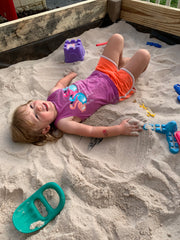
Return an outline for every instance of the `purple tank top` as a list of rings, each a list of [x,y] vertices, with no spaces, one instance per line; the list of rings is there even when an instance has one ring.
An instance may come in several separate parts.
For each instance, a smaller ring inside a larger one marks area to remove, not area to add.
[[[49,96],[47,100],[53,102],[57,110],[57,117],[55,121],[55,126],[57,126],[58,121],[63,118],[74,116],[79,117],[83,121],[89,117],[102,106],[108,104],[114,104],[119,102],[119,98],[118,91],[115,85],[109,77],[105,74],[99,71],[95,70],[88,78],[84,80],[80,80],[69,86],[63,89],[59,89],[54,92]]]

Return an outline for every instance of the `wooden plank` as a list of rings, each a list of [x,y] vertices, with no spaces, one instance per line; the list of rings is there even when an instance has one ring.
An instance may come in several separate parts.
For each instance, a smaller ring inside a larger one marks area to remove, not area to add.
[[[54,35],[94,22],[105,17],[107,8],[107,0],[89,0],[74,4],[68,6],[45,12],[27,17],[10,22],[4,23],[0,25],[0,52],[6,51],[17,47],[43,39],[47,38]]]
[[[115,22],[119,19],[121,7],[121,0],[108,0],[107,11],[108,14],[111,21],[114,22]]]
[[[168,7],[168,6],[159,5],[154,3],[146,2],[135,0],[122,0],[120,18],[124,19],[124,20],[142,25],[148,27],[158,30],[162,31],[178,36],[180,36],[180,9]]]

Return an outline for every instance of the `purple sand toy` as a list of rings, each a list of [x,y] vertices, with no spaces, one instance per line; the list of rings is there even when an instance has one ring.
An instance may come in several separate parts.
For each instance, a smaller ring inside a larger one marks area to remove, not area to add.
[[[78,61],[83,61],[84,59],[85,51],[83,47],[82,43],[80,39],[77,39],[77,41],[73,39],[73,40],[70,41],[68,40],[65,41],[64,48],[65,61],[66,63],[70,63]]]

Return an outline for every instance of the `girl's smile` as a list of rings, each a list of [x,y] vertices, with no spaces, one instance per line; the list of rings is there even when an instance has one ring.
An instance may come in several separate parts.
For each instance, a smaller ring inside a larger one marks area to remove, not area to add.
[[[57,115],[57,112],[55,107],[53,103],[49,101],[35,100],[31,100],[25,107],[26,114],[27,116],[27,120],[31,122],[37,130],[42,130],[47,128],[50,129],[49,126],[55,119]]]

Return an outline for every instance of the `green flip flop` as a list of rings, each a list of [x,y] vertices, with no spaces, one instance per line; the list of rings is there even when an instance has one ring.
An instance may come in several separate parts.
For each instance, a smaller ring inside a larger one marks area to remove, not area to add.
[[[23,233],[31,233],[41,229],[42,228],[54,218],[63,209],[65,202],[65,196],[63,191],[59,185],[54,182],[49,182],[44,185],[40,188],[38,190],[22,203],[20,204],[13,214],[12,219],[14,225],[17,230]],[[46,189],[54,189],[57,193],[59,197],[59,202],[57,207],[53,208],[48,202],[43,193]],[[45,217],[41,215],[39,211],[35,205],[35,200],[40,200],[40,201],[45,207],[47,212],[47,216]]]

